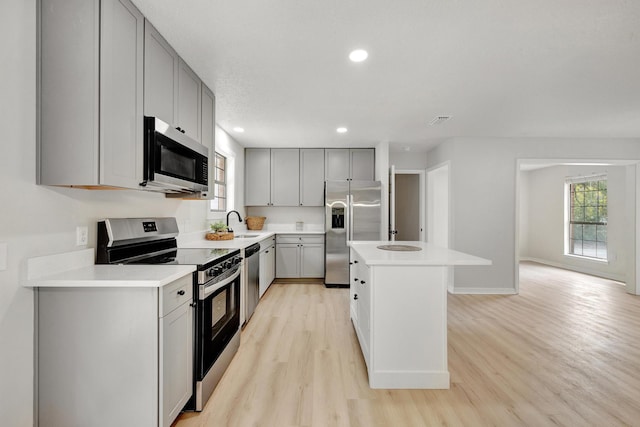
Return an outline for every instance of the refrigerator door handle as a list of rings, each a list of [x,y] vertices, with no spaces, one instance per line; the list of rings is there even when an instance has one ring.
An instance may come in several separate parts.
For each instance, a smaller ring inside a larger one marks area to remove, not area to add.
[[[346,198],[347,203],[346,216],[347,216],[346,221],[347,225],[345,226],[347,227],[346,232],[346,237],[347,241],[353,240],[353,224],[352,217],[353,219],[352,210],[353,210],[352,195],[348,194]]]

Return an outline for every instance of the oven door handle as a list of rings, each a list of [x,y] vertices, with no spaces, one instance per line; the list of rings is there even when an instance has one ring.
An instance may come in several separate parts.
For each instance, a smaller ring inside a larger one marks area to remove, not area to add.
[[[210,295],[219,289],[227,285],[235,280],[239,276],[241,272],[241,270],[239,267],[236,272],[232,275],[219,282],[214,285],[209,286],[205,287],[201,285],[201,288],[199,298],[200,300],[204,300]]]

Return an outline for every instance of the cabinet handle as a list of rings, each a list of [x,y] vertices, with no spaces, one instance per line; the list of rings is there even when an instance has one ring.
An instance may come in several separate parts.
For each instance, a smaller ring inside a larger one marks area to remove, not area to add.
[[[196,307],[197,305],[197,303],[195,302],[193,302],[189,304],[191,307]]]
[[[356,294],[354,294],[354,300],[357,300],[358,299],[358,295]]]
[[[354,280],[356,283],[359,279],[358,278],[354,278]]]
[[[363,280],[361,280],[360,283],[364,285],[366,282]]]
[[[359,262],[356,260],[354,260],[353,263],[356,264]]]
[[[268,249],[266,252],[265,250],[265,254],[270,252],[268,251]]]
[[[185,295],[185,291],[184,290],[180,290],[176,293],[181,296],[184,295]]]

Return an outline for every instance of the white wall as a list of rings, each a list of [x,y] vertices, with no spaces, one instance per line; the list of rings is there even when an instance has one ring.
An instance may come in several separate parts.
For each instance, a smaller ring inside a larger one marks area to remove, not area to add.
[[[401,151],[391,150],[389,153],[389,165],[394,165],[398,171],[400,169],[417,170],[423,170],[427,168],[427,152],[405,151]]]
[[[75,228],[79,225],[89,226],[89,247],[96,246],[96,221],[106,217],[177,216],[181,233],[204,229],[207,225],[207,201],[184,201],[166,198],[162,195],[136,191],[95,191],[37,186],[35,182],[36,148],[36,70],[36,16],[34,0],[3,0],[0,4],[0,40],[3,57],[0,84],[0,124],[3,130],[0,140],[0,175],[2,203],[0,207],[0,241],[8,245],[7,269],[0,272],[0,424],[14,427],[33,426],[34,360],[34,292],[21,286],[26,276],[26,260],[32,257],[81,249],[75,245]]]
[[[389,222],[389,169],[390,165],[389,158],[389,142],[383,141],[378,144],[375,148],[375,180],[380,181],[381,183],[383,196],[381,202],[382,207],[381,232],[382,240],[388,240]]]
[[[217,124],[215,129],[216,147],[216,151],[227,157],[227,173],[228,179],[227,186],[227,190],[231,195],[228,201],[227,210],[237,210],[243,219],[246,215],[244,203],[244,147],[241,145],[221,128]],[[222,212],[208,212],[208,218],[210,223],[220,220],[226,220],[226,213]],[[237,217],[234,215],[230,217],[230,224],[233,228],[237,223]]]
[[[527,179],[529,186],[527,192],[520,191],[521,203],[529,204],[526,210],[521,210],[521,232],[520,237],[521,257],[561,267],[616,280],[625,280],[626,260],[624,254],[625,239],[629,228],[626,218],[626,166],[559,166],[561,165],[522,173]],[[606,263],[564,255],[564,240],[565,178],[569,176],[580,176],[607,172],[608,189],[607,193],[608,209],[607,244],[610,260]],[[528,224],[522,224],[523,214],[528,216]]]
[[[530,229],[529,225],[530,211],[530,177],[531,173],[527,172],[521,172],[519,176],[519,189],[520,193],[519,202],[519,228],[518,230],[519,254],[521,258],[529,258],[529,241]]]
[[[452,207],[451,218],[452,235],[451,248],[490,259],[494,265],[487,267],[458,267],[455,272],[455,292],[482,293],[512,293],[516,291],[516,257],[515,214],[517,159],[640,159],[640,139],[573,139],[533,138],[525,139],[467,138],[454,138],[428,152],[428,162],[431,167],[447,161],[451,162]]]

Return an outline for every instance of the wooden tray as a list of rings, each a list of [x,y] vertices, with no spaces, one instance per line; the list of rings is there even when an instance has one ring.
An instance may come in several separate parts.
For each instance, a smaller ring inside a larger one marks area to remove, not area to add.
[[[209,240],[231,240],[235,237],[233,232],[224,232],[222,233],[206,233],[205,239]]]

